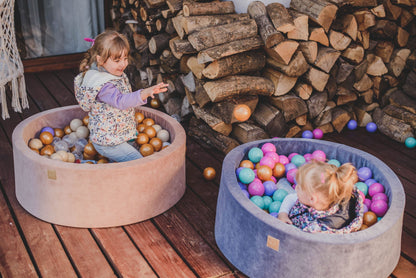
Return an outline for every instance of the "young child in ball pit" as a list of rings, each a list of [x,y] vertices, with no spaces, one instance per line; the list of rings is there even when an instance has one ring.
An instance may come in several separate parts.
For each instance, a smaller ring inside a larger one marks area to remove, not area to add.
[[[338,167],[334,165],[319,161],[312,161],[301,166],[296,174],[296,193],[289,194],[283,201],[277,218],[288,224],[292,224],[304,231],[314,233],[318,232],[342,234],[358,231],[362,225],[364,209],[363,202],[363,198],[354,186],[358,179],[356,168],[351,163],[346,163]]]
[[[166,91],[168,84],[160,83],[151,87],[132,92],[129,81],[124,71],[128,64],[129,42],[125,36],[115,31],[107,30],[96,37],[80,64],[80,74],[76,76],[74,81],[76,98],[83,110],[89,112],[89,119],[90,139],[98,153],[113,161],[120,162],[133,160],[143,157],[140,153],[132,144],[136,136],[135,107],[147,104],[147,98]]]

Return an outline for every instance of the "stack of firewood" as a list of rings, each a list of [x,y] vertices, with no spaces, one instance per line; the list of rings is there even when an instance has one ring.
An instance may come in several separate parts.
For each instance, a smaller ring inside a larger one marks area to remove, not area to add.
[[[162,80],[170,84],[169,92],[160,96],[166,112],[180,118],[193,113],[188,133],[226,152],[241,143],[275,136],[284,137],[300,136],[303,130],[322,129],[325,133],[334,131],[341,132],[351,118],[356,120],[361,127],[372,121],[376,122],[380,131],[400,142],[413,135],[416,125],[416,19],[416,0],[350,0],[346,1],[330,0],[292,0],[289,9],[276,2],[265,6],[260,0],[249,3],[247,14],[235,14],[233,1],[159,0],[131,1],[114,1],[113,12],[117,27],[131,39],[133,46],[130,78],[137,87],[144,87]],[[240,123],[232,112],[238,104],[246,104],[252,112],[250,119]],[[162,23],[155,23],[163,18]]]

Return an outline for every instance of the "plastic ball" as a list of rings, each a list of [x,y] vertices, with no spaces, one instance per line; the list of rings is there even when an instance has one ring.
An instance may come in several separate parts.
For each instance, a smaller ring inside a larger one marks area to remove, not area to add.
[[[266,181],[263,183],[264,189],[265,189],[264,194],[268,196],[272,196],[273,194],[277,189],[277,188],[276,184],[272,181],[268,180],[270,181]]]
[[[149,143],[150,144],[153,146],[155,152],[157,152],[161,150],[163,146],[163,144],[162,140],[156,137],[155,137],[151,139]]]
[[[264,165],[270,167],[272,170],[275,164],[275,160],[274,162],[273,158],[266,156],[264,156],[260,159],[259,164],[260,165]]]
[[[44,145],[46,145],[51,144],[53,140],[53,136],[50,132],[46,131],[42,132],[39,136],[39,138]]]
[[[357,170],[357,174],[360,181],[364,181],[372,177],[372,172],[370,168],[366,167],[362,167]]]
[[[68,154],[70,154],[66,151],[62,150],[57,151],[55,148],[56,153],[54,153],[58,155],[62,158],[60,159],[65,162],[68,161]]]
[[[274,201],[278,201],[282,202],[284,199],[288,194],[288,192],[286,190],[282,189],[277,189],[274,193],[272,197]]]
[[[363,205],[363,209],[364,213],[368,212],[369,211],[368,207],[364,204]]]
[[[277,183],[277,182],[276,178],[272,175],[270,179],[272,181],[275,183]]]
[[[239,165],[241,167],[247,168],[254,169],[254,165],[253,162],[252,162],[249,160],[242,160]]]
[[[293,169],[292,169],[287,172],[286,176],[288,181],[293,184],[294,182],[295,184],[295,177],[298,170],[297,168]]]
[[[247,185],[244,184],[240,182],[238,182],[238,184],[240,188],[240,189],[245,190],[247,190]]]
[[[356,121],[352,119],[353,120],[350,120],[347,124],[347,128],[351,130],[355,130],[357,127],[357,123]]]
[[[67,157],[68,155],[67,162],[72,163],[74,163],[76,159],[74,154],[72,153],[66,153],[68,154]]]
[[[255,205],[261,209],[264,209],[264,202],[263,197],[255,195],[257,196],[252,196],[250,199]]]
[[[56,153],[54,153],[50,155],[50,159],[61,161],[66,161],[64,160],[63,160],[62,156]]]
[[[409,137],[405,139],[405,145],[406,147],[411,149],[416,147],[416,139],[413,137]]]
[[[89,117],[87,114],[82,120],[83,124],[86,126],[88,126],[89,122]]]
[[[311,139],[313,138],[313,132],[309,130],[306,130],[302,132],[302,138]]]
[[[307,153],[303,155],[305,159],[305,162],[310,162],[312,159],[312,154],[311,153]]]
[[[141,146],[139,150],[141,154],[145,157],[150,155],[154,153],[154,151],[153,146],[147,143]]]
[[[337,167],[340,167],[341,165],[341,164],[338,160],[334,159],[331,159],[326,163],[334,165]]]
[[[323,135],[323,131],[321,129],[317,128],[312,131],[313,135],[313,138],[318,139],[322,139]]]
[[[160,131],[161,129],[162,131],[162,127],[160,125],[156,124],[155,123],[152,127],[156,130],[156,133]]]
[[[253,170],[249,168],[242,168],[239,173],[238,176],[239,179],[242,183],[247,184],[251,183],[254,179],[255,178],[255,174]]]
[[[252,196],[254,195],[263,196],[265,189],[263,183],[257,178],[255,178],[248,186],[248,191]]]
[[[371,200],[372,200],[372,202],[379,200],[382,200],[386,202],[386,203],[388,202],[388,198],[386,194],[381,192],[374,194]]]
[[[150,106],[155,109],[159,108],[161,105],[161,103],[159,99],[157,98],[152,98],[150,102]]]
[[[94,147],[92,143],[87,143],[89,144],[85,145],[84,149],[84,153],[88,155],[89,156],[94,156],[98,153],[97,152]]]
[[[170,136],[168,131],[164,129],[163,129],[158,132],[157,133],[156,137],[160,138],[163,142],[165,142],[169,141],[169,138]]]
[[[238,167],[236,170],[236,174],[238,178],[240,172],[244,167]]]
[[[54,145],[55,150],[56,152],[61,151],[65,151],[66,153],[69,149],[68,145],[65,141],[61,140],[59,141],[57,141]]]
[[[32,138],[31,140],[30,138],[29,144],[28,144],[31,149],[35,149],[38,150],[42,148],[43,146],[43,144],[41,140],[36,138]]]
[[[357,189],[363,193],[365,197],[367,195],[368,191],[368,187],[365,183],[361,182],[357,182],[355,185]]]
[[[251,111],[250,107],[244,104],[238,104],[240,105],[236,105],[233,110],[233,115],[237,121],[243,122],[249,119],[251,115]]]
[[[155,121],[151,118],[145,118],[142,123],[146,126],[151,126],[155,124]]]
[[[55,128],[54,131],[55,137],[57,137],[62,138],[65,134],[63,130],[64,129],[59,128]]]
[[[271,216],[275,218],[279,217],[278,216],[278,213],[276,212],[271,212],[268,214]],[[270,212],[270,208],[269,210]]]
[[[106,158],[102,158],[98,160],[97,159],[97,164],[104,164],[109,163],[108,159]]]
[[[261,148],[261,149],[263,152],[265,154],[269,152],[276,153],[276,148],[274,144],[267,142],[269,143],[265,143]]]
[[[279,160],[279,155],[275,152],[266,152],[264,155],[264,157],[269,157],[273,159],[274,163],[278,163],[280,159]]]
[[[134,115],[135,121],[138,125],[139,124],[142,123],[142,122],[144,119],[145,118],[143,113],[139,112],[135,112],[135,117]]]
[[[270,180],[273,173],[272,168],[266,165],[261,165],[257,170],[257,175],[260,180],[265,181]]]
[[[378,216],[380,217],[384,216],[387,211],[388,207],[388,203],[383,200],[375,200],[377,201],[372,201],[370,209]]]
[[[264,208],[262,209],[268,210],[269,206],[273,201],[273,199],[269,196],[265,195],[267,196],[262,196],[264,203]]]
[[[285,165],[285,169],[287,173],[288,171],[296,168],[298,167],[293,163],[289,163]]]
[[[284,176],[286,169],[285,170],[285,165],[283,165],[283,164],[279,162],[280,163],[276,163],[273,169],[273,176],[277,178],[280,178]]]
[[[70,125],[69,125],[72,131],[76,131],[79,126],[83,125],[83,123],[81,119],[76,118],[72,120],[71,119]]]
[[[367,179],[365,182],[368,186],[373,185],[371,184],[378,182],[374,179],[370,178],[371,179]]]
[[[247,190],[243,189],[242,190],[243,194],[248,198],[250,198],[250,195]]]
[[[55,137],[55,133],[53,128],[49,127],[43,127],[40,132],[41,133],[46,131],[47,132],[51,133],[53,137],[54,135]]]
[[[216,176],[216,172],[214,168],[212,167],[206,167],[203,171],[203,177],[207,180],[213,180]]]
[[[147,134],[143,133],[139,133],[137,136],[136,140],[135,140],[138,145],[142,145],[148,143],[149,141],[149,136]]]
[[[281,205],[281,202],[279,201],[276,201],[272,202],[269,206],[269,212],[272,213],[278,213],[280,209]]]
[[[369,212],[364,213],[363,220],[363,224],[368,226],[369,227],[376,223],[377,221],[377,217],[375,213],[371,211],[367,211]]]
[[[363,224],[362,224],[359,230],[361,231],[366,229],[369,227],[367,225]]]
[[[284,165],[290,162],[287,156],[283,155],[279,155],[279,162],[283,164]]]
[[[306,162],[305,158],[301,155],[294,155],[296,156],[292,157],[291,162],[292,163],[296,165],[296,167],[300,167],[302,165]]]
[[[260,148],[256,147],[254,147],[249,150],[248,155],[249,160],[255,163],[259,162],[263,156],[263,153]]]
[[[369,186],[368,194],[372,197],[377,193],[384,193],[385,189],[384,191],[384,186],[382,184],[378,183],[373,183],[373,184]]]
[[[373,122],[369,122],[366,126],[366,130],[371,133],[372,133],[376,132],[377,128],[377,125]]]
[[[149,138],[152,138],[156,136],[157,134],[155,129],[151,126],[147,126],[143,131],[143,133],[147,134]]]
[[[39,154],[40,152],[40,155],[49,155],[49,156],[53,154],[55,151],[53,146],[51,145],[46,145],[40,150]]]
[[[364,202],[364,206],[365,204],[369,209],[371,205],[371,200],[367,198],[365,198],[363,204]]]
[[[358,191],[359,194],[364,201],[365,197],[365,196],[363,192],[359,190]]]
[[[78,138],[87,138],[89,134],[89,129],[85,126],[82,125],[77,128],[75,132]]]
[[[326,158],[326,154],[321,150],[315,150],[312,154],[312,158],[315,160],[322,161],[320,162],[325,162]]]
[[[294,152],[288,155],[288,157],[289,161],[291,161],[291,160],[294,156],[299,155],[298,153]]]

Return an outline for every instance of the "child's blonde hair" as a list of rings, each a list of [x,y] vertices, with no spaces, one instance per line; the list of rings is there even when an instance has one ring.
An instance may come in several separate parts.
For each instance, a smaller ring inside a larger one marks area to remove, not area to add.
[[[90,68],[93,63],[97,63],[97,55],[101,56],[103,62],[106,62],[108,58],[119,59],[124,53],[127,55],[129,54],[130,48],[129,42],[125,36],[115,31],[111,30],[107,30],[96,37],[94,41],[93,45],[86,53],[83,59],[80,64],[80,72],[85,72]]]
[[[332,206],[336,204],[346,203],[350,200],[354,186],[358,179],[356,168],[350,163],[346,163],[338,167],[334,165],[319,161],[312,161],[301,166],[297,172],[296,177],[297,186],[300,186],[300,189],[310,195],[314,193],[320,193],[323,197],[325,202]]]

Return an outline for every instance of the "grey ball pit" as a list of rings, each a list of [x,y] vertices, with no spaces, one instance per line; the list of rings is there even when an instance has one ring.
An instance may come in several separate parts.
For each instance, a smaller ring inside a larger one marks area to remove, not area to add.
[[[31,214],[45,221],[66,226],[89,228],[109,227],[125,225],[145,220],[164,212],[175,204],[183,195],[185,191],[185,161],[186,135],[182,126],[174,119],[168,115],[159,111],[145,107],[138,109],[147,117],[153,118],[156,122],[169,131],[171,145],[161,151],[137,160],[119,163],[99,164],[94,165],[69,163],[50,159],[41,156],[28,148],[28,140],[36,135],[41,128],[46,126],[57,127],[64,127],[74,118],[83,118],[86,114],[78,105],[74,105],[50,110],[36,114],[21,122],[15,129],[13,133],[13,148],[16,196],[20,204]]]
[[[348,146],[325,141],[309,139],[270,139],[247,143],[240,146],[228,153],[223,162],[221,181],[217,205],[215,225],[215,237],[218,247],[229,261],[242,272],[250,277],[286,277],[290,278],[299,277],[387,277],[391,274],[398,262],[400,257],[402,225],[405,202],[405,194],[400,181],[393,171],[384,163],[372,155]],[[301,154],[310,153],[317,149],[321,149],[326,153],[328,158],[337,158],[341,163],[352,162],[357,168],[367,166],[373,171],[374,178],[384,185],[389,199],[389,210],[380,221],[368,229],[345,235],[329,234],[315,234],[304,232],[297,228],[279,221],[254,205],[241,191],[237,183],[235,172],[241,161],[252,147],[260,147],[267,142],[271,142],[277,147],[277,153],[287,155],[294,151]]]

